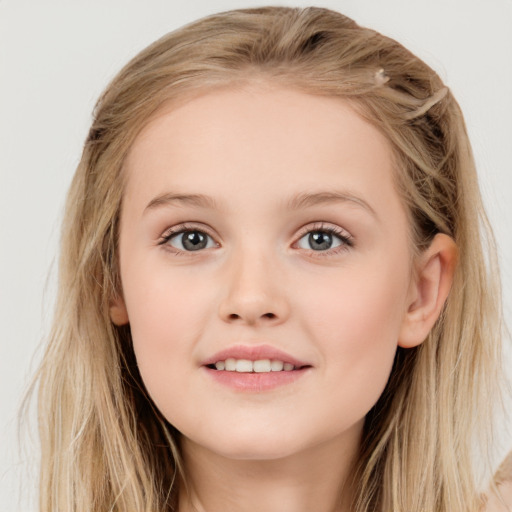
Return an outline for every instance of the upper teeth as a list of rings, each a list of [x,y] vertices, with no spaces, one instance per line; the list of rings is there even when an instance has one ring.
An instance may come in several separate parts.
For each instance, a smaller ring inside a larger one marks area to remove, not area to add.
[[[228,358],[224,361],[219,361],[214,364],[217,370],[233,371],[246,373],[253,372],[258,373],[276,371],[290,371],[295,369],[294,365],[290,363],[284,363],[283,361],[266,359],[252,361],[252,360]]]

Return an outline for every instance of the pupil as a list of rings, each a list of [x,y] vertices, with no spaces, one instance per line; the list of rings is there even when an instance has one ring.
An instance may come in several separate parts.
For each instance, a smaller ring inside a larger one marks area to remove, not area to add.
[[[207,239],[205,235],[197,231],[186,233],[182,235],[182,241],[184,248],[188,250],[193,251],[205,248],[207,243]]]
[[[320,231],[315,232],[311,232],[309,236],[309,242],[311,247],[316,250],[322,250],[329,249],[332,244],[332,238],[331,234]]]

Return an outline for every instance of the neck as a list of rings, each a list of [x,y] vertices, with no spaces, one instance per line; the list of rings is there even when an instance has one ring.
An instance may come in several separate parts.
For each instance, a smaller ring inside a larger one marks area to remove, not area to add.
[[[343,437],[287,456],[271,460],[244,460],[229,458],[213,452],[186,439],[182,439],[182,449],[187,480],[187,485],[182,487],[179,502],[179,512],[254,512],[263,510],[269,512],[349,512],[353,497],[353,486],[350,482],[358,451],[361,431],[359,427],[352,432],[345,433]],[[347,444],[347,433],[351,439]]]

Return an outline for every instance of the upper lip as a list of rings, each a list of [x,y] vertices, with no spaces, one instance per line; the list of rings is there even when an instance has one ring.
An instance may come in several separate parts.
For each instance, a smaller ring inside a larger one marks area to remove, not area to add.
[[[222,350],[216,353],[202,362],[203,366],[214,364],[219,361],[224,361],[229,358],[251,360],[253,361],[266,359],[273,360],[278,360],[283,362],[292,364],[297,368],[306,366],[310,366],[308,363],[295,358],[283,351],[267,344],[262,344],[258,345],[235,345]]]

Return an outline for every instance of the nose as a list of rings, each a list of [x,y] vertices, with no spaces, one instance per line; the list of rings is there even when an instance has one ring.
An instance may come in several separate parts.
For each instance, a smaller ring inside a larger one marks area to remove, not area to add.
[[[289,317],[290,307],[286,292],[283,276],[276,267],[275,263],[258,251],[247,248],[244,253],[232,258],[227,264],[227,277],[223,295],[219,307],[219,315],[223,321],[230,323],[246,324],[251,326],[276,325],[284,322]]]

